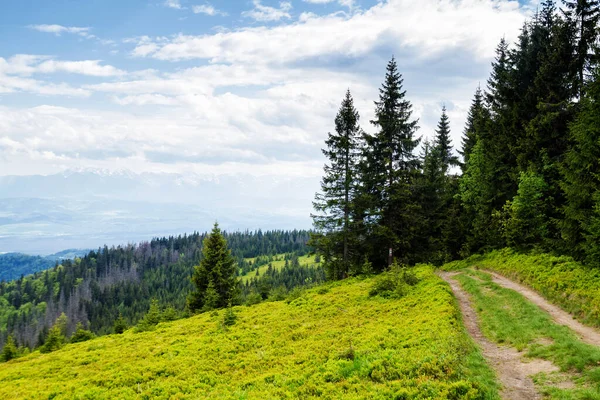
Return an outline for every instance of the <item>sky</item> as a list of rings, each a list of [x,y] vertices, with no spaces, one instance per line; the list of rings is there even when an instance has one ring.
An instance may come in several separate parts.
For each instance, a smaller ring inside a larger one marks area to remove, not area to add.
[[[110,171],[189,173],[214,176],[244,174],[260,177],[284,176],[319,179],[324,161],[320,150],[347,88],[352,91],[364,131],[375,131],[370,121],[388,60],[395,56],[416,116],[420,119],[418,135],[431,138],[443,105],[448,108],[454,145],[458,147],[470,101],[478,84],[485,86],[496,45],[503,36],[512,43],[537,3],[497,0],[288,0],[126,0],[1,0],[0,25],[0,175],[46,175],[68,170],[95,169]]]

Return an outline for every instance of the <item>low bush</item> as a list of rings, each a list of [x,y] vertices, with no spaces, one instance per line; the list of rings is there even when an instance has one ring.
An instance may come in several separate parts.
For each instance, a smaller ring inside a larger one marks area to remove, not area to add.
[[[389,270],[379,275],[375,280],[375,282],[369,293],[370,296],[376,296],[378,295],[385,298],[402,298],[408,291],[410,286],[416,285],[419,281],[419,280],[413,271],[407,267],[394,263]]]

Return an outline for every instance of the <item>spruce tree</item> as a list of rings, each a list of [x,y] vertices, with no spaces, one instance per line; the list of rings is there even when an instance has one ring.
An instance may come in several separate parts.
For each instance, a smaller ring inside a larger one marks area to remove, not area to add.
[[[15,342],[12,336],[8,336],[1,353],[0,356],[1,361],[7,362],[8,361],[17,357],[18,355],[18,350]]]
[[[581,96],[585,87],[585,82],[587,77],[591,71],[591,62],[594,56],[593,50],[598,41],[598,24],[600,20],[600,0],[563,0],[564,9],[564,13],[568,21],[574,27],[576,34],[576,57],[574,65],[577,78],[575,85]]]
[[[381,259],[383,254],[387,254],[387,264],[391,266],[395,253],[403,262],[411,259],[409,250],[414,237],[415,219],[419,206],[414,195],[413,188],[419,165],[419,161],[413,152],[421,140],[414,137],[417,128],[418,120],[412,118],[412,105],[406,98],[406,92],[403,88],[403,79],[397,68],[397,62],[393,57],[387,66],[384,83],[380,89],[379,100],[375,102],[375,119],[370,122],[379,130],[373,135],[365,134],[366,145],[362,164],[364,191],[368,196],[368,218],[373,225],[373,235],[375,242],[371,245],[377,259]]]
[[[199,265],[195,267],[191,280],[194,285],[196,290],[189,295],[188,300],[188,306],[191,312],[196,312],[208,308],[221,308],[226,306],[231,301],[237,301],[238,286],[236,275],[236,265],[235,260],[227,246],[226,240],[221,232],[217,223],[215,223],[212,232],[204,239],[202,253],[203,257]]]
[[[597,230],[597,220],[600,215],[599,204],[600,182],[600,82],[596,76],[581,102],[581,110],[574,121],[570,126],[570,138],[573,144],[566,154],[561,170],[563,177],[561,186],[564,192],[566,202],[563,208],[564,217],[560,224],[562,237],[566,244],[565,248],[570,250],[571,254],[580,260],[586,260],[594,266],[600,266],[600,244],[600,234]]]
[[[327,147],[322,150],[329,162],[324,168],[324,174],[321,184],[321,193],[317,193],[314,205],[315,210],[319,213],[312,216],[316,230],[326,236],[314,241],[319,251],[324,254],[325,264],[331,279],[339,279],[346,275],[350,269],[351,258],[350,251],[352,228],[353,203],[356,196],[357,180],[358,151],[361,132],[359,125],[359,112],[355,109],[351,94],[348,89],[335,119],[335,134],[329,133],[325,143]],[[330,245],[335,243],[341,243],[341,249]]]
[[[464,173],[466,163],[467,163],[471,152],[476,143],[478,136],[483,130],[489,118],[485,104],[483,93],[480,86],[478,86],[475,93],[474,97],[467,116],[467,120],[461,144],[463,146],[459,152],[463,158],[463,162],[461,165]]]
[[[453,152],[453,147],[451,143],[449,120],[445,105],[442,108],[442,114],[438,123],[435,139],[434,146],[440,161],[441,174],[446,176],[451,166],[458,166],[459,162],[458,157]]]

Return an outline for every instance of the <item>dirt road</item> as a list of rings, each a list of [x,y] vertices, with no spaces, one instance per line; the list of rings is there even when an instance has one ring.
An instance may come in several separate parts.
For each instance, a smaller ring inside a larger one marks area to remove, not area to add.
[[[530,400],[543,398],[536,390],[533,382],[530,376],[542,372],[551,372],[559,370],[551,362],[537,359],[531,360],[523,360],[522,355],[515,348],[500,346],[486,339],[481,332],[475,311],[472,306],[468,295],[453,277],[459,273],[439,272],[440,277],[449,283],[459,304],[467,331],[479,346],[485,358],[495,371],[502,386],[501,395],[504,400]]]
[[[600,347],[600,332],[593,328],[582,324],[573,318],[570,314],[549,302],[533,290],[491,271],[482,270],[491,275],[495,283],[505,288],[513,290],[519,293],[530,301],[549,314],[554,320],[558,324],[567,326],[578,335],[583,342]]]

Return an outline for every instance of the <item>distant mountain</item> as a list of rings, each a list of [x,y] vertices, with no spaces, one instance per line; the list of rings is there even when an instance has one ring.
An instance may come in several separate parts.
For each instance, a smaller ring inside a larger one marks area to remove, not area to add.
[[[225,230],[310,228],[311,202],[318,187],[318,178],[287,178],[244,176],[209,176],[154,173],[135,174],[128,171],[113,173],[100,170],[80,170],[45,176],[0,176],[0,252],[20,252],[30,254],[48,254],[67,248],[97,248],[102,245],[135,242],[182,232],[204,231],[209,229],[216,219]]]
[[[35,256],[19,253],[8,253],[0,254],[0,281],[8,281],[16,279],[23,275],[27,275],[53,267],[56,263],[66,259],[73,259],[87,254],[90,250],[69,249],[47,256]]]

